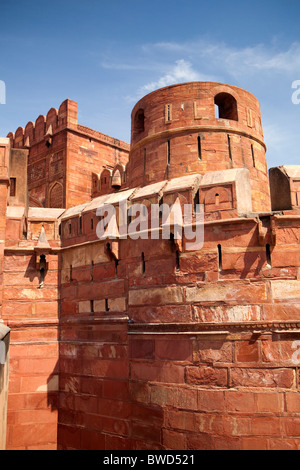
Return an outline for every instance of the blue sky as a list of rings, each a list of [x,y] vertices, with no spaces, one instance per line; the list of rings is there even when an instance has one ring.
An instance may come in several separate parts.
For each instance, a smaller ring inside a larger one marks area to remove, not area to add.
[[[139,98],[157,88],[171,84],[197,80],[206,80],[228,83],[247,89],[260,100],[265,139],[267,146],[267,161],[269,167],[285,164],[300,164],[300,104],[292,104],[292,83],[300,78],[300,0],[246,1],[152,0],[92,0],[12,1],[0,0],[0,79],[6,86],[6,104],[0,104],[0,137],[48,112],[51,107],[57,108],[67,97],[78,102],[79,123],[126,141],[130,141],[130,116],[132,108]]]

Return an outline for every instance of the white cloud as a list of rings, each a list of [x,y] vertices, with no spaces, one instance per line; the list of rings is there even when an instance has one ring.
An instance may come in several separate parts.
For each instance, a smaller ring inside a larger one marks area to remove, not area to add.
[[[228,44],[224,42],[210,41],[199,38],[194,40],[181,42],[164,42],[150,43],[138,46],[128,55],[125,51],[107,55],[102,65],[122,73],[125,82],[129,80],[129,96],[123,96],[124,102],[128,107],[147,94],[156,89],[179,83],[194,81],[209,81],[227,83],[243,88],[253,93],[259,100],[262,107],[262,118],[268,152],[269,166],[275,166],[279,162],[298,163],[299,159],[298,153],[299,143],[300,106],[292,105],[291,98],[293,90],[291,86],[292,82],[300,79],[300,42],[284,45],[275,39],[270,44],[256,44],[246,47]]]
[[[177,83],[195,81],[205,81],[211,79],[193,69],[192,65],[184,59],[181,59],[176,61],[174,66],[169,69],[169,71],[156,80],[148,83],[143,86],[139,89],[139,94],[143,94],[148,93],[156,89],[160,88]]]
[[[201,64],[201,67],[216,69],[219,71],[223,71],[232,76],[240,76],[246,73],[255,73],[259,70],[264,71],[271,71],[285,73],[299,73],[300,65],[300,42],[293,42],[289,47],[284,50],[279,50],[272,46],[260,44],[250,47],[239,48],[230,46],[225,43],[218,43],[208,42],[201,39],[184,43],[168,42],[162,42],[144,46],[144,52],[156,51],[160,53],[175,54],[186,55],[192,62]]]

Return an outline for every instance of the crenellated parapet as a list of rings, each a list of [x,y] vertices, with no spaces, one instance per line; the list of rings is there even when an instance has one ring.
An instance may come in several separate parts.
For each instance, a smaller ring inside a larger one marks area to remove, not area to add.
[[[42,115],[38,116],[35,122],[30,121],[26,124],[25,128],[21,127],[18,128],[15,133],[10,132],[7,136],[11,142],[11,146],[14,148],[30,147],[35,143],[46,140],[59,130],[65,127],[77,127],[77,103],[71,100],[67,99],[60,105],[59,109],[51,108],[48,112],[46,116]]]

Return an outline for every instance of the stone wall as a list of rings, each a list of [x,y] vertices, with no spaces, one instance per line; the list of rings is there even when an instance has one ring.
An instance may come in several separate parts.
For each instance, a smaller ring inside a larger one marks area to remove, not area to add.
[[[40,115],[35,122],[30,122],[24,127],[19,127],[16,132],[8,134],[12,148],[19,149],[27,148],[29,152],[28,163],[28,180],[29,200],[30,206],[45,207],[67,208],[90,200],[93,189],[92,182],[92,172],[100,173],[105,167],[112,168],[117,164],[126,164],[128,159],[129,145],[116,139],[78,124],[77,119],[77,103],[71,100],[65,100],[58,109],[51,108],[46,116]]]
[[[11,329],[7,440],[7,449],[103,449],[107,450],[172,449],[300,449],[299,371],[300,351],[300,242],[298,168],[284,169],[289,205],[270,211],[270,195],[258,100],[245,90],[221,84],[193,83],[169,87],[149,94],[136,105],[132,114],[131,150],[126,168],[126,145],[77,124],[77,106],[68,100],[55,110],[10,137],[15,148],[22,149],[29,143],[31,164],[37,176],[41,168],[37,163],[45,149],[59,144],[65,152],[63,185],[67,210],[7,205],[9,180],[9,147],[7,138],[0,147],[1,166],[0,204],[1,318]],[[193,206],[191,225],[195,227],[198,203],[204,206],[204,244],[196,249],[189,248],[185,234],[180,241],[174,237],[151,239],[150,228],[145,229],[146,239],[117,236],[113,239],[99,240],[97,228],[102,223],[96,209],[103,204],[113,205],[119,223],[122,215],[119,203],[125,208],[124,220],[135,222],[129,209],[136,203],[143,203],[148,210],[149,223],[154,204]],[[100,171],[93,167],[94,140],[109,144],[110,151],[99,156]],[[56,201],[60,182],[53,178],[52,195]],[[275,185],[280,180],[282,169],[274,172]],[[33,189],[42,194],[41,186],[31,187],[29,191],[33,200]]]
[[[299,390],[299,298],[300,292],[298,248],[300,236],[299,219],[285,216],[275,216],[259,219],[254,218],[212,221],[205,224],[205,244],[199,252],[181,251],[178,262],[174,248],[169,240],[119,240],[113,251],[119,255],[117,265],[104,242],[90,240],[89,247],[70,247],[67,238],[62,253],[62,301],[60,365],[61,378],[58,446],[62,449],[81,448],[134,449],[296,449],[300,445],[298,396]],[[218,245],[222,247],[222,267],[220,263]],[[269,254],[267,244],[272,246]]]

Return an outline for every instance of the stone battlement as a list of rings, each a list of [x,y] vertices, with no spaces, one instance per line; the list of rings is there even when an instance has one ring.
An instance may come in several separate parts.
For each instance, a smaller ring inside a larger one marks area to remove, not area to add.
[[[283,166],[267,170],[259,102],[250,92],[226,84],[193,82],[166,87],[142,98],[132,110],[131,146],[77,124],[77,104],[69,100],[5,139],[0,139],[1,177],[0,186],[0,225],[1,303],[0,318],[10,330],[9,354],[5,360],[5,375],[9,367],[8,402],[2,390],[0,404],[2,416],[7,412],[6,449],[158,450],[300,449],[299,365],[300,299],[300,166]],[[163,237],[165,217],[156,217],[157,227],[150,225],[158,208],[174,206],[184,212],[187,204],[193,210],[185,228],[195,231],[201,205],[203,238],[199,247],[189,247],[187,233],[177,238],[173,219],[168,237]],[[113,236],[100,238],[97,228],[105,223],[99,207],[113,208],[116,226],[133,224],[136,229],[127,236],[117,231]],[[143,220],[132,209],[141,203]],[[6,433],[2,422],[2,446]]]

